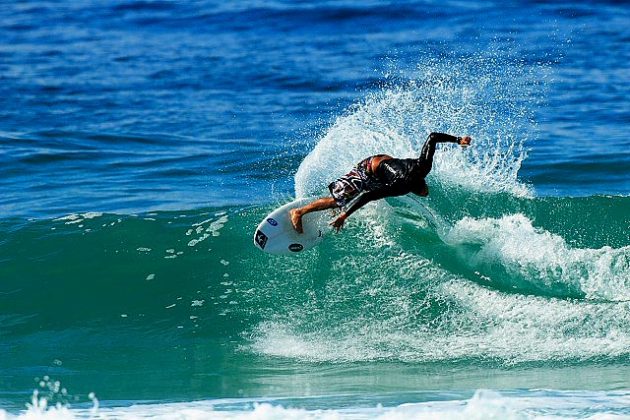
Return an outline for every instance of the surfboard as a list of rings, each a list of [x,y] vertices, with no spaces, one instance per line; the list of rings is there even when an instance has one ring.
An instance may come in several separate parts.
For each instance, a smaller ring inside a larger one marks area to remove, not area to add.
[[[256,230],[254,236],[254,245],[265,252],[273,254],[293,254],[302,252],[315,246],[321,242],[330,230],[329,223],[331,219],[331,211],[321,211],[309,213],[303,216],[302,220],[304,232],[300,234],[294,229],[289,217],[289,213],[292,209],[303,206],[314,199],[309,198],[295,200],[276,209],[269,214],[261,221]]]

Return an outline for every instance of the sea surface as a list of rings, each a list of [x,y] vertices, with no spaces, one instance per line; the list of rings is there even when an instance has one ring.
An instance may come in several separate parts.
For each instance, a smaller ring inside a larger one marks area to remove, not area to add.
[[[522,419],[537,418],[630,419],[630,6],[625,1],[258,1],[211,1],[80,0],[80,1],[0,1],[0,419],[387,418]],[[430,197],[403,197],[370,204],[350,218],[342,234],[331,234],[314,250],[286,257],[264,255],[251,242],[256,225],[270,210],[297,197],[325,196],[327,184],[372,153],[414,157],[431,131],[473,136],[471,148],[440,144],[428,182]]]

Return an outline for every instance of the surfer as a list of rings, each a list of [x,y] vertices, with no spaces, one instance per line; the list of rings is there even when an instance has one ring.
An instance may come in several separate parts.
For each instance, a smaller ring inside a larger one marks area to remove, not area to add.
[[[471,144],[471,136],[458,137],[442,133],[431,133],[428,137],[418,158],[400,159],[384,154],[371,156],[358,163],[350,172],[333,182],[328,187],[332,196],[318,199],[302,207],[291,210],[290,216],[293,226],[297,232],[303,233],[302,218],[306,213],[334,208],[346,208],[331,224],[338,232],[343,226],[345,221],[350,215],[370,201],[412,193],[425,197],[429,194],[429,190],[425,178],[431,170],[435,151],[437,143],[456,143],[464,147]]]

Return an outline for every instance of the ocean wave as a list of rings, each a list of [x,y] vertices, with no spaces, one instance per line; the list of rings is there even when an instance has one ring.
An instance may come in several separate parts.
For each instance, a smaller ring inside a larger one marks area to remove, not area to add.
[[[494,196],[492,208],[477,212],[474,204],[450,211],[438,188],[432,201],[405,203],[384,201],[367,206],[350,219],[344,233],[327,237],[323,244],[309,252],[291,257],[268,256],[251,245],[254,226],[272,207],[227,208],[125,215],[93,213],[73,214],[52,220],[2,221],[0,303],[9,322],[3,330],[10,337],[36,334],[42,328],[71,330],[81,335],[86,329],[115,329],[117,334],[140,336],[165,336],[241,337],[236,345],[242,352],[317,362],[398,361],[421,363],[452,361],[505,365],[567,361],[612,360],[628,356],[628,247],[618,229],[628,219],[623,211],[629,198],[555,200],[551,208],[547,200]],[[600,238],[590,243],[562,214],[578,214],[603,206],[609,210],[608,232],[599,232]],[[621,246],[595,246],[609,238]]]

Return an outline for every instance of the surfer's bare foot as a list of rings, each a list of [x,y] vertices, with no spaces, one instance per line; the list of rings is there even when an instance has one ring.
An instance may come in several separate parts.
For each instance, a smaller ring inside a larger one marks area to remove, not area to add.
[[[290,212],[290,216],[291,222],[295,230],[299,233],[303,233],[302,220],[302,213],[298,210],[300,209],[292,209]]]

